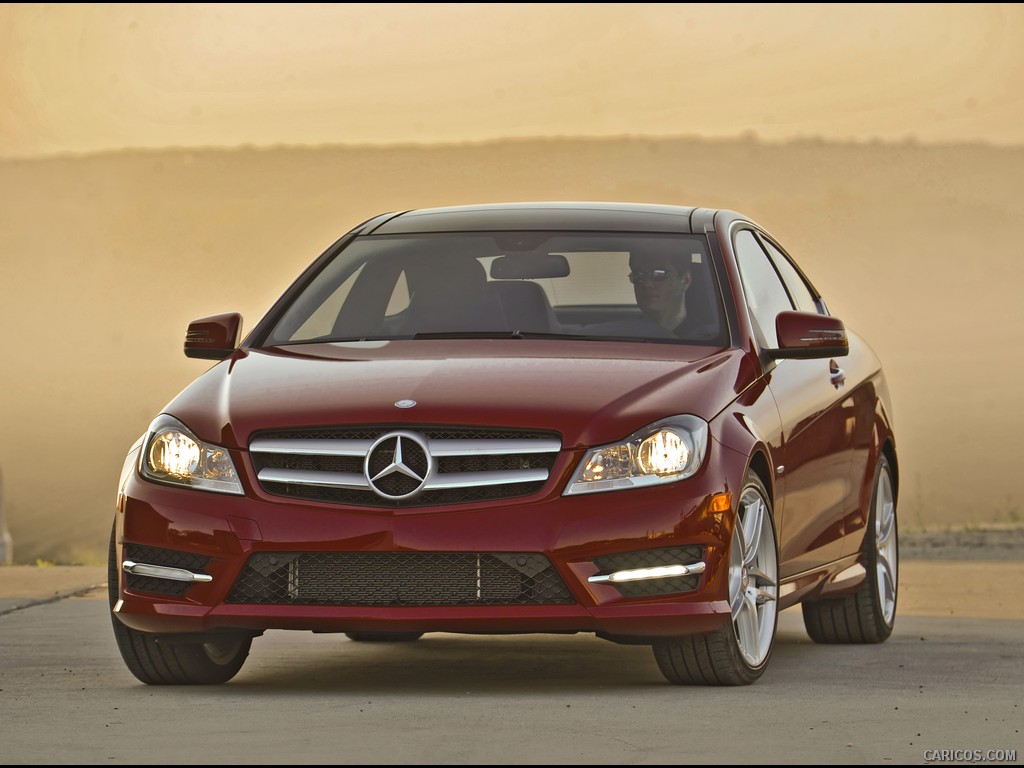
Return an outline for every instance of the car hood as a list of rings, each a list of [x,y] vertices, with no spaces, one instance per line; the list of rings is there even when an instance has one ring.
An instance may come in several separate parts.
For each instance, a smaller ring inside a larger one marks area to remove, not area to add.
[[[244,449],[253,431],[297,427],[360,424],[410,426],[434,424],[524,428],[560,431],[565,447],[597,445],[621,439],[648,424],[670,415],[689,413],[710,420],[751,383],[752,366],[743,350],[660,344],[503,339],[497,340],[432,340],[302,344],[262,350],[241,350],[203,374],[165,408],[204,440]],[[396,407],[399,400],[414,400],[413,408]]]

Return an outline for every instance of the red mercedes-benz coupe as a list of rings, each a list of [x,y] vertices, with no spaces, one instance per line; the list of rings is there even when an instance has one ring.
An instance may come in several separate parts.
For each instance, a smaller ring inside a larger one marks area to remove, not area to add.
[[[110,547],[110,603],[115,637],[128,669],[145,684],[222,684],[238,673],[254,639],[270,628],[344,633],[353,641],[412,641],[429,632],[500,633],[589,632],[617,643],[649,644],[666,679],[679,684],[749,684],[761,676],[771,656],[779,609],[801,602],[808,634],[819,643],[883,642],[893,630],[897,595],[897,466],[890,399],[880,361],[864,342],[829,313],[820,295],[776,240],[748,218],[731,211],[640,204],[535,203],[427,209],[376,216],[342,237],[306,270],[240,344],[240,315],[221,314],[191,323],[184,341],[187,356],[219,361],[166,406],[128,454],[121,477]]]

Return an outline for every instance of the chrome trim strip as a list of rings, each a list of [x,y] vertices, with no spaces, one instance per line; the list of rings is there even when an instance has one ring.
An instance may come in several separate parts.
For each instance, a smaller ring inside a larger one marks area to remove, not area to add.
[[[259,471],[257,479],[261,482],[295,483],[293,484],[364,490],[372,490],[364,474],[360,473],[331,472],[278,468],[264,468]]]
[[[528,454],[558,453],[561,449],[561,441],[548,439],[464,439],[444,440],[426,440],[431,455],[438,456]],[[372,448],[373,440],[259,438],[250,443],[249,450],[254,453],[271,453],[299,455],[349,456],[362,457]]]
[[[545,469],[527,469],[483,472],[437,473],[429,477],[424,487],[425,492],[429,490],[524,483],[548,480],[549,472]]]
[[[312,455],[364,457],[373,444],[373,440],[307,439],[261,438],[251,441],[249,448],[252,453],[274,453],[298,455]]]
[[[831,334],[825,331],[816,331],[819,335],[808,337],[801,337],[799,341],[807,343],[813,342],[836,341],[840,342],[846,340],[846,334],[842,332]]]
[[[433,456],[492,455],[513,454],[556,453],[561,450],[561,441],[548,439],[453,439],[451,440],[428,440],[427,445],[430,452]]]
[[[183,569],[139,563],[128,560],[122,562],[122,569],[131,575],[151,577],[183,582],[200,582],[207,583],[213,581],[213,577],[207,574],[199,574]]]
[[[696,575],[704,572],[706,567],[704,561],[692,564],[684,565],[659,566],[650,568],[633,569],[618,571],[611,574],[596,575],[588,577],[588,582],[597,583],[612,582],[612,583],[669,578],[680,576]]]

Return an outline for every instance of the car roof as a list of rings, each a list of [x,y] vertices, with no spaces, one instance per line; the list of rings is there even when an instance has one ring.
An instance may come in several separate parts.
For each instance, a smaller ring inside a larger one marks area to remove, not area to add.
[[[418,209],[372,220],[361,234],[384,235],[441,232],[532,230],[584,230],[588,231],[693,233],[711,230],[715,211],[699,208],[653,204],[597,202],[524,202]]]

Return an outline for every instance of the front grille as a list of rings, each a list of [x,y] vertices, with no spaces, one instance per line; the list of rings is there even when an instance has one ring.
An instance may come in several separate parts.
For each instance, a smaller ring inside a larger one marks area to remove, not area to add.
[[[593,562],[600,570],[600,574],[609,574],[619,571],[673,565],[689,565],[702,561],[703,550],[702,546],[692,545],[688,546],[634,551],[594,558]],[[623,597],[646,597],[691,592],[697,588],[701,575],[694,575],[626,582],[609,583],[617,588]]]
[[[186,552],[132,544],[125,544],[125,559],[138,563],[183,569],[195,573],[201,573],[211,558]],[[131,574],[126,574],[126,585],[129,590],[173,596],[184,596],[192,585],[191,583]]]
[[[302,553],[256,553],[249,558],[229,597],[231,603],[360,606],[548,605],[573,603],[572,595],[547,558],[538,553],[435,553],[379,552],[331,553],[306,552]]]
[[[509,429],[438,426],[381,425],[278,430],[255,433],[250,442],[250,455],[261,487],[270,494],[292,498],[355,506],[388,507],[416,507],[479,502],[522,497],[542,490],[562,448],[558,433]],[[394,442],[386,439],[367,459],[367,454],[380,436],[397,431],[418,434],[434,457],[434,471],[428,474],[428,460],[421,450],[410,451],[408,442],[403,455],[404,464],[416,477],[403,472],[386,473],[394,454]],[[364,464],[375,479],[376,493],[364,472]]]

